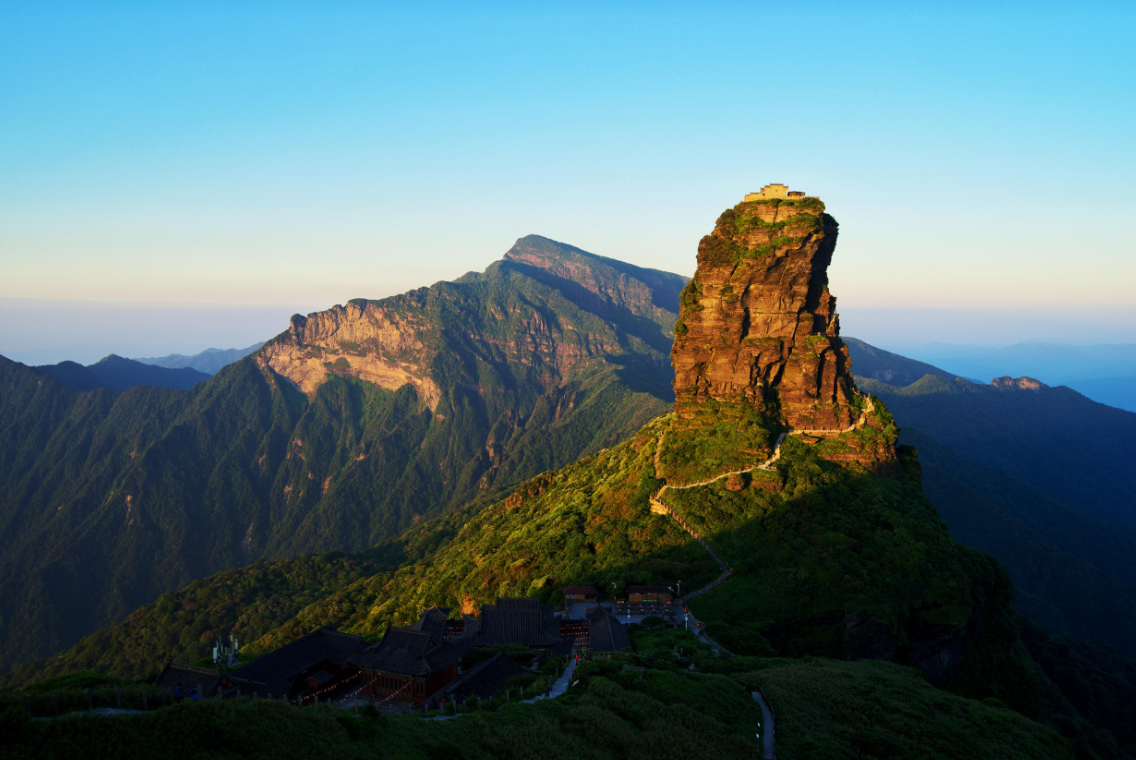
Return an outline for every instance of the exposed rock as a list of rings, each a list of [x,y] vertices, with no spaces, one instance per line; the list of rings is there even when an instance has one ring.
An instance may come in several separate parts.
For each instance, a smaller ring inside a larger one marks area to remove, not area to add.
[[[290,380],[310,397],[331,374],[363,380],[393,391],[408,384],[413,386],[422,400],[433,410],[441,396],[440,390],[427,371],[433,352],[428,350],[421,334],[427,327],[425,321],[366,301],[355,301],[307,316],[293,315],[288,333],[263,347],[260,357],[274,371]]]
[[[676,410],[681,418],[692,416],[694,407],[707,400],[749,403],[781,417],[792,428],[834,432],[851,426],[857,414],[851,403],[855,391],[847,348],[840,339],[835,299],[828,291],[827,269],[834,251],[838,225],[818,199],[808,198],[799,200],[761,200],[741,203],[721,215],[713,232],[699,243],[697,272],[684,292],[672,358],[675,369]]]
[[[1049,386],[1036,379],[1024,376],[1019,378],[1014,378],[1007,376],[992,379],[991,385],[996,388],[1002,390],[1031,390],[1035,391]]]

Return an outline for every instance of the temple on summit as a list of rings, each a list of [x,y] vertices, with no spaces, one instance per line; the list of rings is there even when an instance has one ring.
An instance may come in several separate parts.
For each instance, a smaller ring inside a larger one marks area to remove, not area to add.
[[[801,191],[790,191],[787,185],[776,183],[772,183],[765,186],[759,191],[755,193],[747,193],[744,197],[743,202],[749,202],[763,200],[798,198],[803,198],[806,194]]]

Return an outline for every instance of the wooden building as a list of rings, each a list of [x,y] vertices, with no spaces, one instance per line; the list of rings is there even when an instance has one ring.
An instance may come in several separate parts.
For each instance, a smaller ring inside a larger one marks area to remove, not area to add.
[[[589,635],[589,621],[585,618],[581,619],[567,618],[562,618],[559,622],[559,632],[561,637],[564,641],[569,642],[574,649],[582,649],[587,647]]]
[[[365,647],[361,636],[341,633],[330,626],[325,626],[279,648],[248,664],[225,675],[223,679],[223,697],[234,696],[239,692],[243,696],[267,697],[303,703],[314,700],[316,694],[333,692],[337,685],[350,683],[358,672],[349,659]]]
[[[159,676],[156,683],[157,687],[173,693],[180,687],[183,696],[188,699],[193,688],[196,687],[201,698],[217,697],[223,688],[223,672],[217,668],[206,668],[176,663],[168,663]]]
[[[605,608],[601,605],[590,611],[587,616],[588,626],[588,649],[593,652],[613,652],[631,648],[630,636],[627,627],[621,623]]]
[[[387,698],[404,702],[421,703],[455,679],[458,674],[458,664],[461,658],[470,648],[468,644],[446,642],[430,630],[415,630],[408,628],[388,628],[381,641],[372,647],[354,656],[351,662],[360,669],[361,694],[368,697]]]
[[[441,692],[435,695],[435,701],[455,701],[460,702],[472,697],[488,699],[497,695],[514,676],[529,672],[522,668],[503,652],[499,652],[491,658],[471,668],[445,687]]]
[[[497,598],[495,605],[482,605],[480,618],[467,618],[465,628],[466,634],[464,639],[477,646],[517,645],[550,651],[564,643],[559,631],[559,627],[552,604],[542,604],[537,597],[521,598]]]

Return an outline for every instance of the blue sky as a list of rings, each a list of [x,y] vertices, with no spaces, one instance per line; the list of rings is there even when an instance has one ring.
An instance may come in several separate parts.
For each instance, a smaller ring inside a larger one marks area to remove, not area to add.
[[[112,309],[231,307],[228,313],[309,311],[358,297],[381,297],[485,267],[522,235],[536,232],[610,257],[689,274],[697,244],[722,209],[769,181],[780,181],[822,197],[842,227],[831,275],[850,334],[856,313],[1004,310],[1026,326],[1008,339],[1049,339],[1028,315],[1078,314],[1085,332],[1053,338],[1081,342],[1135,310],[1136,246],[1128,229],[1136,194],[1136,5],[1112,4],[855,5],[815,3],[491,5],[261,4],[0,4],[0,310],[55,308],[62,302],[91,302],[92,328]],[[197,335],[200,346],[251,343],[230,320],[229,331]],[[962,320],[958,343],[982,339],[981,322]],[[0,353],[14,355],[16,335],[0,326]],[[199,349],[180,336],[169,351]],[[113,319],[102,337],[114,343]]]

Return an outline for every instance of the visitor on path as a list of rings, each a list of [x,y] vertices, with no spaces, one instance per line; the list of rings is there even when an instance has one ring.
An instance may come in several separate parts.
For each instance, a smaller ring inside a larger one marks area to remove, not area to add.
[[[193,686],[191,690],[190,697],[191,702],[195,702],[200,700],[200,694],[197,686]]]
[[[182,686],[181,682],[178,682],[175,687],[173,691],[173,695],[175,703],[179,703],[183,700],[185,695]]]

